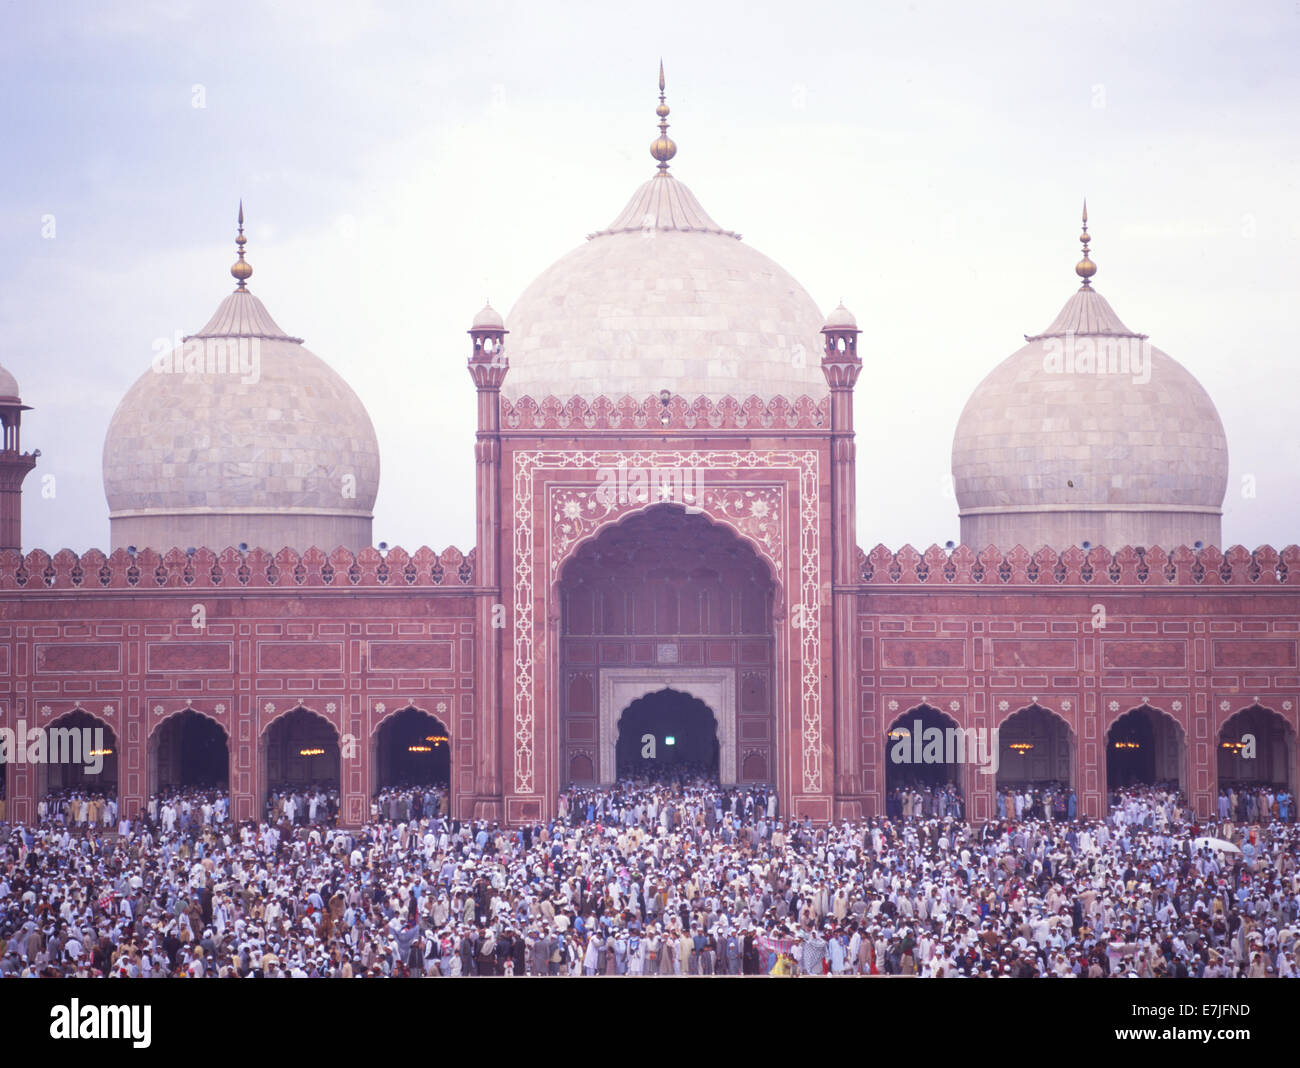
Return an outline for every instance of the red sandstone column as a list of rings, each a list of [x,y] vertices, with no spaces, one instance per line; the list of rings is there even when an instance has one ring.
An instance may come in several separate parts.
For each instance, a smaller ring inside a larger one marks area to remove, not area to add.
[[[260,758],[261,750],[254,690],[254,661],[255,641],[249,636],[238,634],[235,639],[236,665],[235,687],[230,700],[230,730],[228,740],[230,751],[230,816],[234,821],[260,820],[264,817],[266,784],[263,780],[264,770]]]
[[[853,389],[863,366],[857,351],[858,330],[854,318],[842,305],[832,312],[822,330],[826,342],[821,364],[831,390],[831,585],[833,666],[832,683],[832,707],[834,746],[834,817],[854,819],[883,808],[881,799],[864,797],[860,764],[860,730],[861,701],[857,651],[857,623],[858,577],[855,573],[856,543],[855,449],[853,423]]]
[[[452,816],[503,819],[500,750],[502,637],[508,623],[505,619],[500,577],[501,492],[500,388],[509,367],[503,343],[507,331],[501,318],[489,305],[477,315],[469,332],[474,346],[467,366],[478,392],[478,428],[476,436],[476,597],[475,630],[476,640],[474,765],[472,769],[459,768],[455,777],[457,795],[452,798]],[[448,724],[453,730],[453,761],[458,757],[453,724]]]

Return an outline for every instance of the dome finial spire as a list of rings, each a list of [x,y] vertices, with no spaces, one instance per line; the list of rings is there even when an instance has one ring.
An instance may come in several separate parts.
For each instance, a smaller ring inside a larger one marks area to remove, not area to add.
[[[652,157],[659,161],[658,168],[660,175],[667,175],[668,163],[676,154],[677,146],[667,135],[668,124],[666,120],[670,110],[665,101],[665,83],[662,58],[659,73],[659,103],[655,111],[659,117],[659,136],[652,144],[650,149]]]
[[[253,270],[250,264],[245,261],[245,253],[244,246],[247,240],[244,234],[244,215],[241,197],[239,204],[238,215],[238,233],[235,240],[238,254],[238,260],[231,268],[231,274],[237,281],[237,290],[245,289],[247,280],[251,275]]]
[[[1087,230],[1088,224],[1086,197],[1083,202],[1082,219],[1082,232],[1080,236],[1080,240],[1083,246],[1083,259],[1075,266],[1076,273],[1082,280],[1082,288],[1090,288],[1090,279],[1095,275],[1097,268],[1094,262],[1089,258],[1089,247],[1090,237]]]

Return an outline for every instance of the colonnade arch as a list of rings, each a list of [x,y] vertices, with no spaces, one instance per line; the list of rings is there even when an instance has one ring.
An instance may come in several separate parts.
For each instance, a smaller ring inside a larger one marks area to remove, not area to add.
[[[1267,789],[1287,792],[1293,800],[1289,810],[1294,813],[1297,788],[1297,737],[1295,728],[1276,710],[1257,702],[1234,712],[1223,724],[1216,737],[1217,777],[1220,790]]]
[[[1188,752],[1183,728],[1171,714],[1146,702],[1117,715],[1105,733],[1105,772],[1108,791],[1130,786],[1175,785],[1186,797]]]
[[[187,706],[153,725],[148,744],[148,795],[174,789],[205,788],[228,789],[230,781],[230,748],[227,726],[216,717],[192,706]]]
[[[278,716],[265,727],[259,739],[258,755],[262,786],[259,815],[264,811],[268,797],[278,792],[319,788],[326,791],[339,789],[341,784],[340,741],[337,728],[318,712],[300,704]]]

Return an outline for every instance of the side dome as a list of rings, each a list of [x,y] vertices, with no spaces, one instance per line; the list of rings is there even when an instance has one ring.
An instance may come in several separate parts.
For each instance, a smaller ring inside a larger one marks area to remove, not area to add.
[[[977,386],[958,420],[951,462],[964,543],[978,550],[986,546],[1061,549],[1086,542],[1110,548],[1220,544],[1222,505],[1229,475],[1225,429],[1210,396],[1190,372],[1139,334],[1129,330],[1087,281],[1095,271],[1086,251],[1078,271],[1086,282],[1047,329],[1001,363]]]
[[[159,550],[204,546],[217,550],[242,543],[270,550],[369,546],[380,469],[377,439],[365,407],[345,381],[297,338],[284,333],[243,283],[250,272],[240,250],[240,286],[222,302],[208,324],[175,351],[160,355],[124,396],[113,415],[104,445],[103,472],[114,549],[131,545]]]

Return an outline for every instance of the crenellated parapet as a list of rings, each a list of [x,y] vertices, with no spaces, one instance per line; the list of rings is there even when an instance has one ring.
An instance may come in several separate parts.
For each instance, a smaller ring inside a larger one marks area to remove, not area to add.
[[[1165,587],[1174,586],[1254,586],[1283,585],[1300,586],[1300,546],[1292,544],[1280,550],[1263,545],[1252,552],[1239,544],[1224,552],[1213,546],[1196,549],[1183,546],[1167,551],[1158,546],[1146,547],[1125,546],[1114,552],[1100,546],[1085,550],[1075,545],[1061,552],[1045,546],[1032,553],[1018,545],[1007,551],[990,546],[978,552],[965,544],[950,550],[933,545],[922,554],[908,544],[895,551],[880,544],[868,553],[857,549],[857,573],[860,583],[871,585],[1093,586]]]
[[[259,548],[243,551],[229,547],[219,553],[207,548],[188,550],[174,548],[163,554],[147,549],[133,553],[121,548],[108,555],[94,548],[79,555],[66,548],[52,555],[38,549],[24,555],[12,550],[0,552],[0,590],[44,589],[115,590],[131,589],[157,591],[172,588],[206,589],[463,587],[474,585],[475,555],[451,546],[439,553],[425,546],[411,553],[399,547],[382,550],[370,546],[355,553],[341,546],[329,553],[314,547],[300,553],[287,547],[274,554]]]
[[[500,401],[503,430],[729,430],[827,430],[830,425],[829,398],[819,401],[805,395],[793,400],[778,396],[765,400],[755,395],[743,400],[728,396],[715,401],[701,395],[692,402],[682,395],[649,395],[639,401],[628,395],[616,400],[603,396],[588,398],[575,396],[565,400],[550,395],[539,400],[529,396]]]

